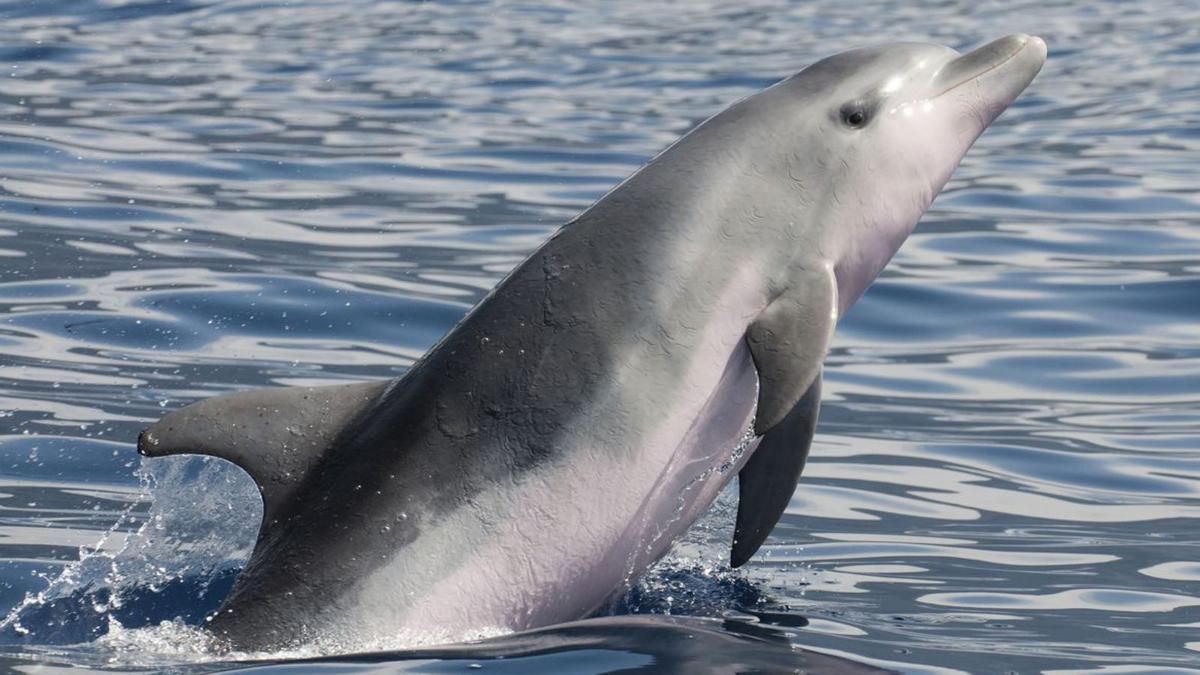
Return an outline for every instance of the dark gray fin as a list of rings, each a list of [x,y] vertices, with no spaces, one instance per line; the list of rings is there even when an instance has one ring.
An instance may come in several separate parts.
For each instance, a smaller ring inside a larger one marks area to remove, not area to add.
[[[764,435],[783,420],[793,409],[819,373],[837,320],[837,286],[831,270],[823,268],[797,274],[795,283],[767,306],[747,330],[746,338],[759,378],[759,395],[754,427],[755,435]]]
[[[821,377],[820,372],[793,410],[763,437],[749,460],[739,473],[739,503],[735,531],[731,553],[731,566],[737,568],[749,560],[756,552],[780,519],[790,501],[806,462],[814,434],[820,406]]]
[[[319,462],[342,429],[381,395],[389,381],[313,387],[291,387],[248,391],[219,396],[195,403],[170,413],[139,435],[138,452],[149,457],[188,454],[210,455],[232,462],[247,472],[259,487],[264,505],[264,527],[274,522],[296,488]]]

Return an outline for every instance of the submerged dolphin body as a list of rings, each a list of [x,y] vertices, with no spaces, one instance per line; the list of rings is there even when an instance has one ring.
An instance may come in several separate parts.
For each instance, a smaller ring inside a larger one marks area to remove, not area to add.
[[[808,453],[818,409],[821,366],[836,322],[889,261],[975,139],[1034,78],[1046,56],[1039,38],[1015,34],[963,55],[944,47],[907,43],[855,50],[828,58],[708,119],[560,230],[520,265],[405,375],[393,381],[244,392],[210,399],[171,413],[141,435],[138,449],[149,457],[192,452],[226,458],[246,470],[261,488],[265,514],[254,553],[209,628],[239,648],[270,648],[312,641],[370,641],[408,632],[455,640],[486,629],[515,630],[574,620],[593,612],[646,569],[708,506],[731,477],[739,474],[740,498],[732,556],[735,567],[748,559],[771,531],[790,499]]]
[[[380,652],[284,661],[287,666],[309,666],[306,671],[333,670],[345,674],[393,672],[415,662],[436,660],[438,671],[451,672],[495,666],[503,672],[548,672],[547,657],[559,657],[560,664],[586,659],[587,664],[604,664],[605,672],[639,672],[684,673],[691,675],[726,675],[730,673],[821,673],[825,675],[892,675],[896,672],[793,646],[784,631],[743,620],[653,615],[628,615],[594,618],[472,642],[391,652]]]

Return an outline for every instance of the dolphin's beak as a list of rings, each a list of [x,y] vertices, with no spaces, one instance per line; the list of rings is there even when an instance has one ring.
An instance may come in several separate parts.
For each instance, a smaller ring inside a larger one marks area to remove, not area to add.
[[[940,96],[959,90],[972,89],[972,94],[979,95],[985,126],[1003,111],[1028,85],[1040,70],[1046,59],[1047,49],[1045,42],[1040,38],[1023,34],[1015,34],[994,41],[960,56],[944,65],[934,77],[934,91],[938,91]]]

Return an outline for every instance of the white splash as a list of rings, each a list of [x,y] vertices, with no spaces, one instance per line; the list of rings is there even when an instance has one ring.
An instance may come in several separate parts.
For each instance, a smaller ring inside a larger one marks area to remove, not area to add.
[[[250,478],[228,463],[204,457],[173,457],[143,461],[137,472],[142,488],[140,498],[132,503],[94,545],[81,548],[79,558],[48,579],[45,589],[29,594],[0,621],[0,630],[10,627],[19,634],[29,634],[30,628],[20,623],[31,609],[77,594],[92,598],[91,610],[107,619],[111,633],[123,630],[110,613],[123,605],[130,590],[155,591],[171,581],[187,578],[208,580],[223,569],[241,565],[250,553],[261,517],[261,502]],[[149,501],[149,513],[139,513]]]

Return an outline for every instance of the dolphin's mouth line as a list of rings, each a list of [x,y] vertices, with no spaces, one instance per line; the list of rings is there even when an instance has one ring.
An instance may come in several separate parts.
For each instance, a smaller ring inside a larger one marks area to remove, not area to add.
[[[1031,41],[1028,37],[1025,37],[1016,48],[1001,60],[990,65],[981,71],[975,73],[948,87],[931,98],[938,98],[968,83],[976,80],[1004,66],[1025,50]],[[968,55],[963,55],[961,59]]]

